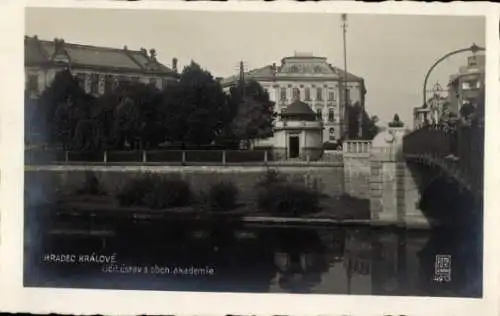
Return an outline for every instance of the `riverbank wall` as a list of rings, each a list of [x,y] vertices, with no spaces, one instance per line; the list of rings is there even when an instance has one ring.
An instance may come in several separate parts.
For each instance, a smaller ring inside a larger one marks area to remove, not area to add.
[[[259,182],[263,180],[269,170],[273,170],[283,175],[291,181],[303,184],[312,188],[317,188],[321,194],[329,196],[338,196],[344,194],[344,167],[342,163],[321,163],[323,164],[295,165],[256,166],[103,166],[79,165],[26,166],[25,173],[25,188],[39,196],[36,192],[51,188],[56,188],[68,192],[78,190],[90,176],[98,180],[100,188],[107,194],[116,196],[131,179],[143,176],[149,173],[167,177],[176,176],[186,180],[191,186],[194,192],[206,192],[212,184],[223,181],[230,181],[238,188],[240,202],[245,203],[255,200],[258,192]]]

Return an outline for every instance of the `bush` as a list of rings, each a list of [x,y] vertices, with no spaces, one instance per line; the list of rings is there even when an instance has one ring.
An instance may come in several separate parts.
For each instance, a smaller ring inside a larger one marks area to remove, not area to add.
[[[319,195],[317,191],[308,188],[302,185],[287,183],[275,183],[261,189],[258,196],[258,207],[262,210],[269,212],[275,215],[296,216],[315,212],[319,210]]]
[[[102,188],[100,183],[98,179],[94,173],[92,172],[86,172],[85,175],[85,179],[82,184],[82,186],[77,189],[76,190],[75,194],[90,195],[105,195],[106,193],[104,189]]]
[[[220,182],[211,186],[206,197],[206,201],[208,206],[211,210],[222,211],[226,211],[235,208],[237,203],[239,192],[238,188],[231,182]]]
[[[286,181],[286,177],[278,172],[277,170],[273,169],[268,169],[262,178],[257,184],[257,186],[261,188],[280,183],[285,183]]]
[[[139,205],[157,209],[182,206],[188,205],[192,199],[192,193],[189,183],[179,177],[165,177],[157,175],[146,175],[146,176],[133,180],[127,184],[117,197],[121,205]]]

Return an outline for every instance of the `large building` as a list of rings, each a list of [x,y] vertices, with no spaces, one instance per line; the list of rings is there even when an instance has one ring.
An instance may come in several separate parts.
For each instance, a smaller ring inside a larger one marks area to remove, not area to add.
[[[366,88],[365,88],[364,79],[344,71],[328,63],[326,57],[317,57],[310,54],[296,54],[294,56],[282,58],[280,66],[275,63],[244,73],[245,80],[252,79],[260,83],[269,94],[271,99],[275,104],[275,112],[279,114],[289,105],[295,101],[301,101],[307,104],[317,115],[319,120],[323,122],[323,140],[335,141],[343,137],[347,127],[347,122],[344,116],[344,91],[347,91],[347,101],[352,104],[357,102],[364,108]],[[236,75],[222,80],[222,86],[227,93],[231,87],[238,84],[240,76]],[[343,89],[344,80],[347,80],[347,89]]]
[[[27,90],[32,98],[38,97],[51,83],[57,72],[67,69],[79,80],[82,87],[88,93],[95,95],[101,95],[123,81],[133,81],[156,85],[160,89],[165,88],[169,83],[178,79],[177,66],[177,61],[174,57],[172,64],[172,69],[165,66],[157,60],[155,49],[130,50],[126,46],[122,48],[111,48],[67,43],[62,39],[56,39],[52,41],[40,40],[37,36],[31,37],[25,36],[25,82]]]

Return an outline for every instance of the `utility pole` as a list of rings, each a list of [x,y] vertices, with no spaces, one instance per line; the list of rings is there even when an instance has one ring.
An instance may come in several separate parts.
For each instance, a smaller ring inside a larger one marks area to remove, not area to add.
[[[348,120],[349,118],[347,114],[348,108],[348,98],[347,75],[347,51],[346,44],[347,22],[347,14],[341,14],[341,26],[343,33],[343,42],[344,64],[344,71],[343,86],[344,90],[343,92],[344,96],[343,100],[344,102],[342,111],[341,111],[343,118],[341,126],[341,135],[346,136],[348,128],[346,128],[346,119]]]
[[[240,61],[239,74],[239,78],[240,94],[241,98],[243,98],[245,93],[245,81],[244,66],[244,62],[242,61]]]

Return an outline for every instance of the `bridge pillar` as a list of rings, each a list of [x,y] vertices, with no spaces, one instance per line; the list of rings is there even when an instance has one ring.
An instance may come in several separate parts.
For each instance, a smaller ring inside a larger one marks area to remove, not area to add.
[[[415,178],[403,158],[402,149],[402,142],[405,131],[403,128],[391,128],[378,134],[373,140],[370,161],[371,168],[370,173],[370,203],[371,219],[376,220],[385,221],[403,224],[427,224],[427,219],[419,209],[418,204],[420,200],[418,186]]]

